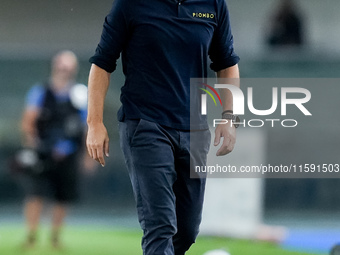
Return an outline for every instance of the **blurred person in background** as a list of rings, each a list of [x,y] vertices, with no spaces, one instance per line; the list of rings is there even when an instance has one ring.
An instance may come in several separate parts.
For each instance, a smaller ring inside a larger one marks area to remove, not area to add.
[[[278,8],[271,18],[269,22],[270,27],[269,31],[269,35],[267,40],[269,45],[273,47],[284,46],[300,46],[304,43],[303,32],[303,25],[302,16],[298,10],[296,4],[294,4],[293,0],[281,0]]]
[[[75,80],[78,70],[78,61],[76,55],[70,51],[61,51],[53,57],[51,65],[51,75],[48,81],[32,87],[27,94],[26,103],[22,119],[23,144],[24,148],[28,148],[36,153],[38,163],[32,167],[32,172],[24,174],[22,179],[26,197],[24,211],[28,232],[24,247],[31,248],[35,246],[40,218],[43,207],[44,198],[51,198],[55,203],[52,210],[52,219],[51,242],[54,248],[60,248],[60,233],[66,213],[66,206],[77,199],[78,159],[83,152],[83,148],[87,110],[86,111],[87,89],[83,84],[76,84]]]

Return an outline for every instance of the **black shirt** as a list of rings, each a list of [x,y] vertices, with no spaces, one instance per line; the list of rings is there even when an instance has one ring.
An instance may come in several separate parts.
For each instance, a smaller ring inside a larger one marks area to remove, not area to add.
[[[237,64],[239,60],[233,49],[233,37],[231,33],[229,16],[225,0],[186,0],[182,1],[168,0],[115,0],[112,9],[106,17],[100,42],[93,57],[89,61],[109,72],[113,72],[116,67],[116,62],[122,52],[123,71],[126,77],[125,83],[121,90],[121,97],[122,107],[118,115],[119,120],[128,119],[144,119],[177,129],[188,130],[192,128],[206,128],[206,125],[190,126],[190,78],[207,77],[208,56],[212,62],[210,66],[212,70],[217,71]]]

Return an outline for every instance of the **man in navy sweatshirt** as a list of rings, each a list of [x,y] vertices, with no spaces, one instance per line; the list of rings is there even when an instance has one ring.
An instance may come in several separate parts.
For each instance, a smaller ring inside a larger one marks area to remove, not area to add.
[[[210,135],[207,123],[190,123],[190,78],[207,77],[209,57],[211,61],[210,68],[215,71],[220,78],[239,78],[238,64],[239,58],[234,52],[228,11],[225,0],[115,0],[112,8],[105,20],[102,35],[95,54],[90,60],[92,65],[89,77],[88,108],[88,127],[87,146],[90,156],[104,166],[104,156],[109,156],[109,138],[103,122],[103,107],[111,73],[115,70],[117,59],[122,56],[123,69],[126,79],[121,91],[122,106],[117,114],[120,124],[120,138],[136,201],[139,221],[143,231],[142,248],[145,255],[175,255],[185,254],[196,238],[201,220],[205,183],[205,178],[190,178],[190,163],[204,166],[210,143]],[[236,138],[235,126],[221,125],[216,128],[214,146],[219,145],[222,136],[224,141],[216,154],[225,155],[232,151]],[[223,111],[232,111],[232,93],[222,93]],[[194,154],[190,150],[190,140],[199,141]]]

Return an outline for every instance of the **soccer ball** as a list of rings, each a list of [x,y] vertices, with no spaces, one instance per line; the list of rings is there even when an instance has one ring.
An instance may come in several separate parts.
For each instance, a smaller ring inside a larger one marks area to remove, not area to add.
[[[218,250],[214,250],[208,251],[202,255],[229,255],[231,254],[225,251],[226,250],[219,249]]]

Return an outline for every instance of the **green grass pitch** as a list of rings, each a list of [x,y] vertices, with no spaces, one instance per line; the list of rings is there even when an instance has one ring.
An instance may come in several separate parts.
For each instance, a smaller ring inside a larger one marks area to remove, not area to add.
[[[142,255],[140,244],[141,232],[137,230],[126,230],[92,227],[69,226],[64,229],[62,237],[63,250],[53,250],[49,243],[49,232],[47,227],[43,227],[38,235],[38,241],[36,247],[30,250],[24,250],[21,246],[24,240],[25,232],[21,226],[15,225],[4,225],[0,227],[0,255],[18,255],[22,254],[27,255]],[[305,255],[312,253],[302,253],[285,250],[276,245],[261,242],[237,240],[224,238],[203,237],[199,237],[197,241],[186,255],[200,255],[209,250],[224,248],[232,255]]]

